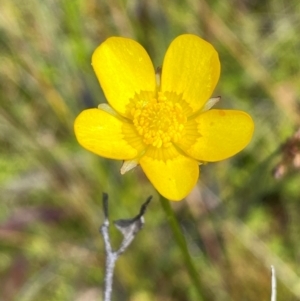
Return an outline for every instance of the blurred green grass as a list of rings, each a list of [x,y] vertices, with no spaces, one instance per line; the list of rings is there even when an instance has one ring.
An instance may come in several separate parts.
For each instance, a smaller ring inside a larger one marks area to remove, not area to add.
[[[289,149],[283,152],[281,146],[299,127],[299,93],[300,5],[297,0],[286,2],[279,0],[253,1],[168,1],[126,0],[100,1],[66,0],[38,1],[5,0],[1,2],[0,21],[0,196],[0,301],[47,300],[101,300],[104,258],[103,245],[98,229],[103,219],[101,196],[103,191],[109,192],[111,219],[133,217],[148,194],[155,196],[146,215],[146,227],[117,264],[114,295],[116,300],[196,300],[195,293],[188,276],[179,251],[153,189],[139,169],[122,176],[118,173],[121,162],[105,160],[87,152],[78,145],[73,135],[73,120],[82,109],[96,106],[105,99],[90,64],[92,51],[108,37],[115,35],[132,37],[144,45],[156,66],[161,65],[165,51],[172,39],[182,33],[194,33],[210,41],[219,52],[222,66],[222,73],[215,95],[223,96],[219,107],[240,109],[249,112],[255,120],[256,128],[253,140],[245,150],[233,158],[222,162],[203,166],[201,178],[197,187],[185,202],[171,203],[181,224],[199,274],[212,300],[265,300],[270,298],[270,265],[275,264],[278,280],[278,300],[300,300],[299,258],[300,254],[300,213],[299,173],[291,159],[286,159]],[[272,172],[277,165],[287,170],[279,180],[275,179]],[[288,158],[299,153],[299,140]],[[112,230],[116,245],[120,238],[116,232]]]

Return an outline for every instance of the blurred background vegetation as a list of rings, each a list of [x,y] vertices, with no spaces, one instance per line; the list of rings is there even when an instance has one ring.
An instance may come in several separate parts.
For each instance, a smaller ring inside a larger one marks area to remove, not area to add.
[[[104,190],[110,197],[110,217],[114,219],[131,217],[138,213],[141,204],[151,194],[155,196],[146,213],[146,226],[117,264],[114,287],[114,300],[146,301],[151,300],[198,300],[155,191],[138,168],[122,177],[119,173],[121,162],[106,160],[96,156],[80,147],[74,138],[73,119],[85,108],[94,107],[105,100],[90,63],[93,50],[107,38],[114,35],[134,38],[147,49],[156,66],[160,66],[169,43],[180,33],[194,33],[209,41],[219,51],[222,68],[222,74],[214,96],[221,95],[222,99],[218,107],[245,110],[255,119],[256,129],[252,142],[243,152],[226,161],[203,166],[201,180],[186,201],[171,204],[180,222],[201,281],[205,288],[205,300],[270,300],[270,264],[275,265],[278,282],[278,300],[300,300],[300,175],[299,91],[300,87],[300,5],[298,0],[243,0],[223,1],[188,0],[184,1],[132,0],[44,0],[2,0],[0,14],[0,226],[0,301],[50,300],[48,301],[72,300],[101,300],[104,259],[103,241],[97,230],[103,221],[101,197]],[[121,237],[112,229],[115,246]]]

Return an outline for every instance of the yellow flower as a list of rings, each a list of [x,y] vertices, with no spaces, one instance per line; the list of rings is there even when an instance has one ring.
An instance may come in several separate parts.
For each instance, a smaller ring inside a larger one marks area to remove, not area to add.
[[[82,146],[92,152],[106,158],[124,160],[120,173],[124,173],[139,163],[146,175],[158,191],[164,196],[172,200],[180,200],[186,196],[195,185],[199,176],[199,164],[205,162],[215,162],[232,156],[243,149],[251,139],[254,127],[251,117],[244,112],[233,110],[209,110],[219,98],[209,99],[217,83],[220,73],[220,65],[217,53],[211,44],[194,35],[186,34],[178,37],[172,42],[167,51],[163,62],[161,79],[157,80],[151,60],[143,47],[131,39],[116,37],[109,38],[96,49],[92,57],[92,65],[109,104],[101,104],[98,108],[85,110],[76,118],[74,127],[77,139]]]

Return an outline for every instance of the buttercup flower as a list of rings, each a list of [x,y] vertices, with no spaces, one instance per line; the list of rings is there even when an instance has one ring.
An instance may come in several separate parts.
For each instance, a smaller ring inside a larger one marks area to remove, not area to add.
[[[77,140],[83,147],[96,154],[110,159],[125,160],[120,173],[124,172],[139,164],[155,188],[164,196],[172,200],[181,200],[190,192],[195,185],[199,176],[199,164],[205,162],[215,162],[232,156],[243,149],[251,139],[254,127],[251,117],[244,112],[235,110],[209,110],[219,98],[210,98],[219,78],[220,66],[218,55],[211,44],[194,35],[186,34],[178,37],[172,42],[167,51],[162,65],[161,76],[158,81],[152,63],[145,49],[138,43],[130,39],[118,37],[110,37],[96,49],[92,57],[92,65],[109,104],[101,104],[98,108],[85,110],[76,118],[74,127]]]

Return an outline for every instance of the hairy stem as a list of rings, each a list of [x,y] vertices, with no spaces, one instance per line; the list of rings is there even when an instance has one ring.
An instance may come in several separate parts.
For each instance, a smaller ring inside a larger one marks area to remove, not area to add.
[[[193,284],[197,294],[197,300],[201,301],[202,300],[209,300],[208,296],[206,296],[205,291],[201,282],[197,271],[195,267],[192,259],[188,249],[186,241],[179,224],[175,215],[168,200],[162,196],[160,196],[160,202],[165,213],[170,226],[177,244],[180,249],[184,262],[191,280]]]

